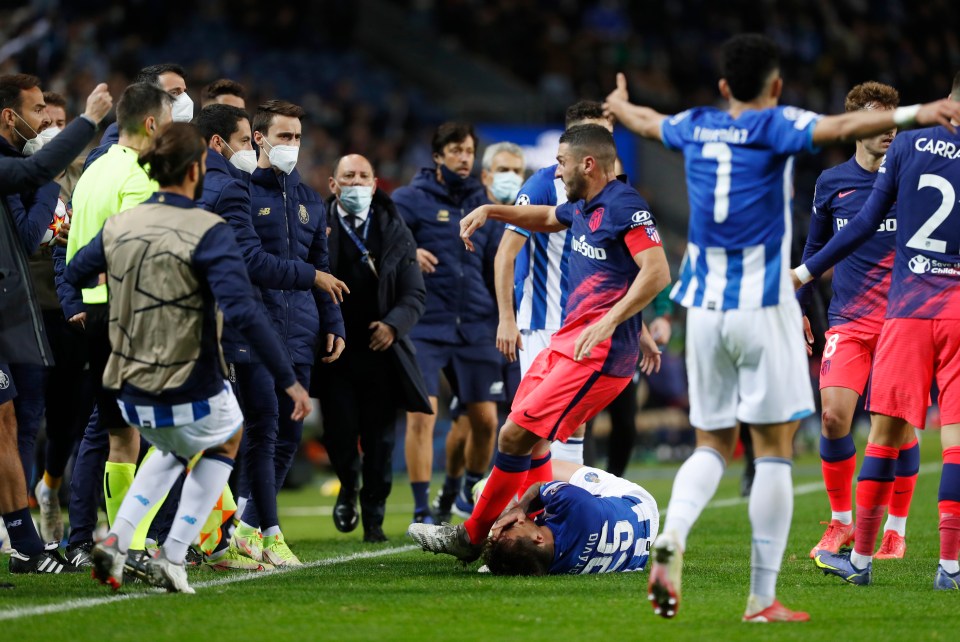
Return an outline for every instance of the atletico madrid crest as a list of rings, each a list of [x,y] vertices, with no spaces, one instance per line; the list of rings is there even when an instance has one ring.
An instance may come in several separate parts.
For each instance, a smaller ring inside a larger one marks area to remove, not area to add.
[[[605,208],[601,207],[595,210],[592,214],[588,223],[591,232],[595,232],[600,227],[602,220],[604,214]]]

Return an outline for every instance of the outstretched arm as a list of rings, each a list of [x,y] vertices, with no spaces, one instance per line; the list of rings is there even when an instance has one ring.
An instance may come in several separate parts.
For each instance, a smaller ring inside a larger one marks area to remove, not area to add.
[[[864,110],[837,115],[825,116],[816,123],[813,132],[813,144],[820,145],[844,141],[851,141],[875,135],[894,128],[907,129],[920,126],[942,125],[955,134],[956,128],[951,124],[951,120],[960,121],[960,103],[949,99],[943,99],[934,102],[903,107],[892,110]]]
[[[626,127],[638,135],[655,140],[662,140],[661,131],[661,126],[667,116],[648,107],[631,104],[628,97],[626,79],[623,73],[617,73],[617,88],[608,95],[604,104],[604,113],[614,117]]]
[[[468,250],[474,251],[474,246],[470,238],[474,232],[485,224],[488,218],[503,221],[533,232],[553,232],[563,230],[567,227],[556,218],[556,207],[544,205],[526,205],[520,206],[492,204],[486,204],[475,209],[460,221],[461,236]]]

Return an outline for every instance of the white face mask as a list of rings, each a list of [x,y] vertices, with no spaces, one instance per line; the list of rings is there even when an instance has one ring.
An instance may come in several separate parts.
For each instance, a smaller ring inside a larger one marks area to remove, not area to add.
[[[262,141],[270,147],[268,157],[272,166],[287,175],[291,174],[295,167],[298,159],[299,146],[281,145],[272,146],[263,136]]]
[[[501,203],[513,203],[515,200],[522,185],[523,181],[522,177],[514,172],[510,171],[499,172],[494,174],[491,189],[492,194],[497,201]]]
[[[48,143],[62,131],[62,129],[56,126],[52,126],[45,129],[38,134],[39,138],[43,139],[44,144]]]
[[[338,198],[341,207],[347,212],[351,214],[358,214],[367,211],[371,205],[373,194],[373,186],[366,186],[358,185],[356,186],[341,186],[341,192]]]
[[[14,113],[27,127],[30,131],[34,133],[34,137],[29,139],[26,138],[15,129],[14,130],[19,136],[25,140],[25,144],[22,150],[23,156],[30,156],[40,150],[45,142],[37,132],[18,114],[15,111]]]
[[[256,153],[253,149],[247,150],[242,150],[236,152],[223,140],[224,145],[232,154],[229,161],[233,166],[242,171],[247,173],[251,173],[257,168],[257,160]]]
[[[255,150],[242,150],[233,154],[230,159],[231,164],[238,169],[246,173],[252,173],[257,167],[257,158]]]
[[[194,113],[194,103],[187,93],[183,92],[177,96],[172,107],[172,118],[173,122],[189,122],[193,119]]]

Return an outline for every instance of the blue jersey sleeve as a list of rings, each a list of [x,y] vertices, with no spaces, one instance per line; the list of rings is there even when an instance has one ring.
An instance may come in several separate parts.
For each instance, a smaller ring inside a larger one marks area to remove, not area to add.
[[[577,203],[568,202],[556,207],[555,212],[555,216],[560,223],[569,228],[573,226],[573,217],[576,211]]]
[[[663,120],[661,124],[661,139],[665,147],[672,150],[681,150],[688,139],[689,134],[692,110],[688,110],[672,116]]]
[[[813,131],[817,122],[822,118],[821,114],[789,106],[783,106],[772,109],[765,127],[761,128],[758,133],[769,147],[781,154],[790,155],[802,152],[813,152],[817,150],[813,142]]]
[[[822,174],[816,184],[815,189],[814,200],[808,234],[804,247],[802,257],[802,262],[806,261],[826,245],[833,233],[833,228],[831,223],[832,211],[830,203],[832,192],[823,185]],[[797,298],[802,310],[805,315],[813,295],[813,281],[802,286],[797,292]]]

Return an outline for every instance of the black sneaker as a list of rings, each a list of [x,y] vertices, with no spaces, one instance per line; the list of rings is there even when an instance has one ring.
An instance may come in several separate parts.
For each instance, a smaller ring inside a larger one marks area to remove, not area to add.
[[[130,550],[127,554],[126,559],[123,565],[123,581],[126,583],[147,583],[147,578],[146,563],[152,556],[150,552],[143,550]]]
[[[54,574],[79,572],[82,570],[69,562],[60,554],[56,543],[50,543],[42,552],[32,556],[24,555],[16,551],[12,551],[9,560],[9,572],[13,574],[44,573]]]
[[[380,543],[387,542],[388,540],[380,526],[371,526],[364,529],[363,542],[368,543]]]
[[[456,493],[449,495],[445,495],[442,490],[437,495],[431,505],[431,510],[435,523],[445,523],[451,520],[453,504],[456,498]]]
[[[184,562],[184,564],[187,568],[198,567],[204,563],[204,557],[203,553],[192,546],[188,547]]]
[[[66,559],[72,565],[78,568],[91,567],[92,565],[91,553],[94,546],[94,542],[91,541],[71,546],[66,549]]]

